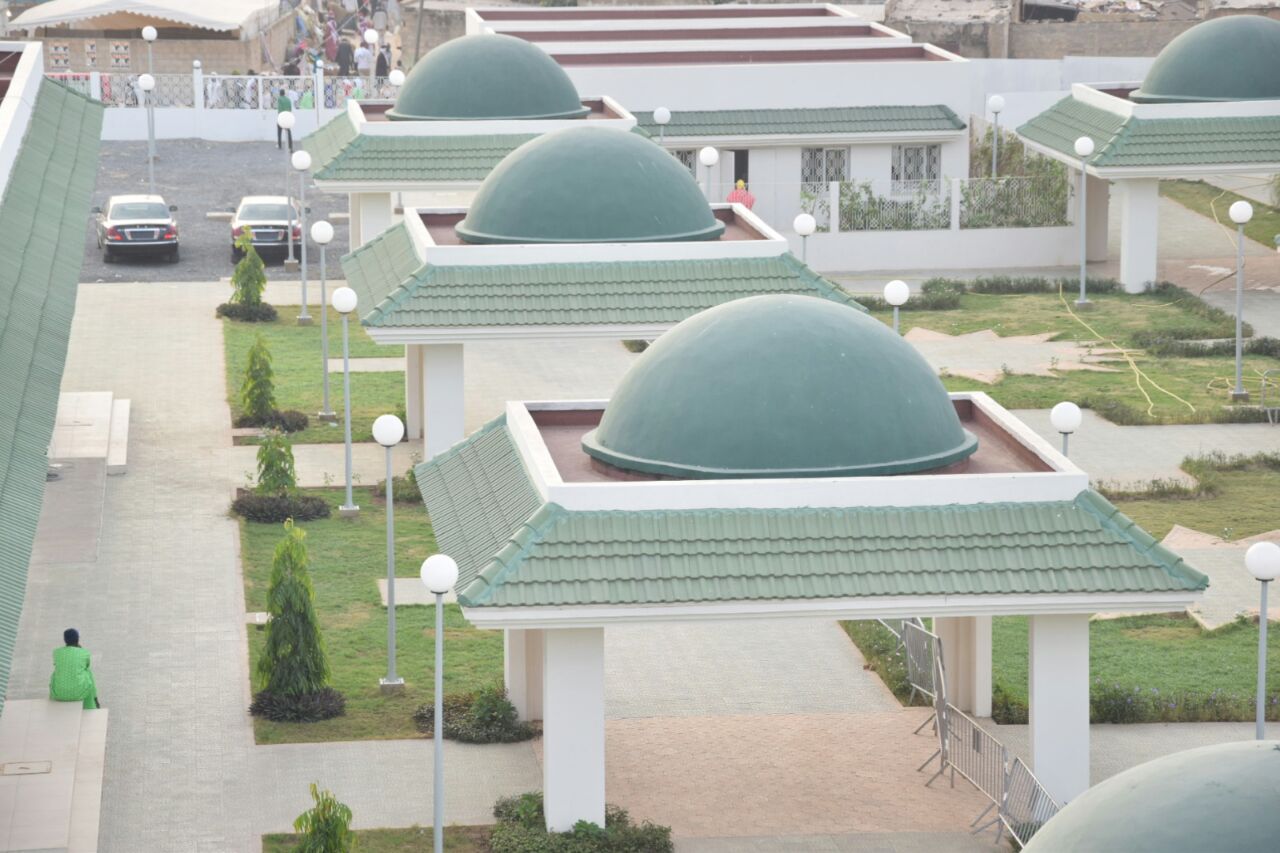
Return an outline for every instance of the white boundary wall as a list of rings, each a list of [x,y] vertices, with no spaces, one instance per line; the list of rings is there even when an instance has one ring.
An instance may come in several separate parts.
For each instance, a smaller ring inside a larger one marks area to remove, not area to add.
[[[803,250],[800,238],[793,233],[786,234],[796,257],[807,251],[807,264],[816,271],[830,273],[889,271],[907,268],[924,271],[1069,266],[1079,261],[1078,230],[1073,226],[1004,229],[999,228],[981,229],[817,233],[808,238],[807,250]]]

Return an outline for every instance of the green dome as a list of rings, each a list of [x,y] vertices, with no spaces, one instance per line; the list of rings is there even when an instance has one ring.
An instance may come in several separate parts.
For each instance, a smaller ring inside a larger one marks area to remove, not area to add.
[[[1212,19],[1192,27],[1175,38],[1159,53],[1138,90],[1130,94],[1130,100],[1141,103],[1210,102],[1267,99],[1280,99],[1280,20],[1254,15],[1239,15]]]
[[[1089,853],[1096,851],[1124,851],[1128,853],[1203,853],[1207,851],[1275,851],[1280,828],[1280,741],[1244,741],[1204,747],[1176,753],[1139,765],[1094,786],[1074,800],[1040,829],[1025,848],[1026,853]]]
[[[459,37],[431,50],[409,71],[395,104],[386,114],[391,120],[436,120],[575,119],[590,112],[581,102],[574,85],[561,67],[545,52],[535,45],[511,36],[490,34]]]
[[[583,124],[547,133],[520,146],[501,161],[481,184],[465,219],[455,227],[461,239],[473,243],[558,243],[688,241],[717,239],[724,230],[688,170],[662,148],[637,134]]]
[[[914,348],[886,326],[853,307],[811,296],[769,295],[736,300],[699,313],[660,336],[623,377],[597,428],[583,437],[583,449],[594,458],[624,469],[688,478],[854,476],[897,474],[938,468],[965,459],[977,449],[976,438],[962,428],[953,405],[932,368]]]

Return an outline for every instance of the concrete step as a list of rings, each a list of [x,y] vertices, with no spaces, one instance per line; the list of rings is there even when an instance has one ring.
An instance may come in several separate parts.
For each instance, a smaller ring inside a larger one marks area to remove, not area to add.
[[[97,853],[102,791],[104,777],[108,714],[106,708],[83,713],[82,717],[70,814],[67,853]]]
[[[101,459],[107,456],[110,426],[113,412],[113,394],[109,392],[65,392],[60,395],[54,428],[50,443],[49,456],[53,460],[74,459]]]
[[[0,718],[0,851],[67,850],[82,720],[86,713],[79,704],[38,699],[8,701]]]
[[[115,399],[112,403],[111,409],[109,433],[106,455],[106,474],[111,475],[123,474],[126,470],[131,406],[130,399]]]

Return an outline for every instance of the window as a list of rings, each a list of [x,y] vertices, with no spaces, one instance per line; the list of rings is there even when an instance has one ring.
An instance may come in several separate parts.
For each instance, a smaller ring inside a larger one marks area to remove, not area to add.
[[[805,189],[811,192],[826,188],[831,181],[847,181],[848,151],[843,148],[803,148],[801,152],[801,182],[805,185]]]
[[[913,195],[921,191],[936,192],[940,189],[940,163],[941,145],[895,145],[892,150],[891,183],[891,192],[895,195]]]
[[[95,69],[97,66],[97,46],[95,40],[87,40],[84,42],[85,64],[86,69]]]
[[[66,69],[70,67],[70,51],[69,44],[65,42],[49,42],[48,47],[50,67],[56,69]]]
[[[696,179],[697,149],[674,149],[670,153],[685,166]]]
[[[110,48],[110,67],[113,69],[128,69],[130,66],[130,43],[127,41],[112,41]]]

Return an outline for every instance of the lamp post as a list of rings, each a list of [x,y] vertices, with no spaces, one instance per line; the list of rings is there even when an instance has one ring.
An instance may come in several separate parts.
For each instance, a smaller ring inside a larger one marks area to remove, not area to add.
[[[387,648],[388,660],[386,677],[380,680],[380,688],[383,693],[392,693],[402,691],[405,681],[396,674],[395,554],[394,537],[393,466],[392,460],[393,448],[404,438],[405,426],[396,415],[384,414],[375,419],[372,429],[375,440],[385,448],[386,470],[385,496],[386,502],[387,599],[388,619]]]
[[[289,170],[291,163],[291,158],[286,158],[284,174],[284,184],[287,212],[287,229],[288,253],[285,264],[286,268],[295,263],[293,241],[293,211],[290,190]],[[296,118],[291,110],[277,113],[277,124],[280,130],[287,132],[291,141],[292,139],[291,132],[296,122]]]
[[[311,155],[306,151],[301,149],[292,153],[291,160],[292,167],[299,173],[300,199],[300,235],[305,234],[307,229],[306,218],[307,211],[306,202],[306,194],[307,172],[312,164]],[[307,287],[308,278],[307,247],[305,239],[300,239],[301,271],[301,309],[297,319],[298,325],[309,325],[313,322],[308,310]]]
[[[421,566],[420,577],[430,592],[435,595],[435,652],[434,685],[433,754],[434,760],[433,793],[433,840],[435,853],[443,853],[443,712],[442,708],[443,688],[443,649],[444,627],[443,596],[453,588],[458,579],[458,567],[453,559],[443,554],[434,554],[426,559]]]
[[[987,106],[993,116],[992,157],[991,176],[994,178],[998,176],[999,121],[999,115],[1003,111],[1005,104],[1004,98],[998,94],[988,97]]]
[[[1242,383],[1242,362],[1243,342],[1242,337],[1244,289],[1244,226],[1252,219],[1253,209],[1249,202],[1241,200],[1233,203],[1229,209],[1229,217],[1237,226],[1237,258],[1236,281],[1235,330],[1235,386],[1231,394],[1231,401],[1236,402],[1248,402],[1249,394]]]
[[[899,307],[907,302],[910,296],[909,286],[903,280],[892,280],[885,285],[883,292],[884,299],[893,309],[893,329],[895,334],[899,334]]]
[[[358,299],[354,290],[346,286],[336,289],[332,298],[332,307],[342,315],[343,335],[343,363],[344,427],[346,488],[345,503],[339,507],[339,514],[344,517],[354,517],[360,508],[354,504],[352,493],[352,457],[350,379],[349,356],[349,315],[356,310]]]
[[[388,81],[397,95],[400,88],[404,83],[406,76],[403,70],[398,68],[390,70],[388,77]]]
[[[154,163],[155,159],[155,136],[153,103],[154,99],[152,95],[156,84],[154,76],[149,73],[144,73],[138,77],[138,84],[146,111],[148,134],[148,152],[147,156],[149,188],[151,196],[156,194]]]
[[[671,111],[665,107],[657,107],[653,113],[653,119],[659,128],[660,139],[659,141],[662,146],[665,136],[665,126],[670,122],[671,116]]]
[[[711,183],[711,169],[719,162],[719,153],[717,149],[710,146],[705,146],[699,152],[699,162],[705,167],[706,183],[706,193],[708,201],[713,199]]]
[[[363,38],[370,52],[369,79],[369,93],[368,97],[371,99],[375,97],[375,76],[377,61],[376,50],[379,40],[378,32],[372,28],[364,30]]]
[[[336,424],[336,416],[331,407],[329,389],[329,383],[327,325],[328,303],[326,295],[326,248],[334,236],[334,229],[327,220],[320,220],[312,224],[310,232],[312,240],[319,246],[320,256],[320,299],[323,399],[322,409],[317,416],[322,423]]]
[[[1091,137],[1081,136],[1074,142],[1074,151],[1080,159],[1078,225],[1080,252],[1079,297],[1075,304],[1079,308],[1085,308],[1090,305],[1086,292],[1087,233],[1086,228],[1086,159],[1094,153],[1095,145]]]
[[[1053,428],[1062,435],[1062,452],[1064,456],[1068,456],[1068,437],[1079,428],[1082,422],[1082,413],[1078,405],[1069,401],[1063,401],[1055,405],[1050,411],[1050,420]]]
[[[807,262],[807,238],[816,231],[816,220],[810,213],[800,213],[793,219],[793,228],[796,234],[801,237],[802,243],[802,261]]]
[[[154,78],[153,45],[158,36],[158,30],[153,26],[148,25],[142,28],[141,35],[147,46],[148,60],[148,73]],[[153,133],[152,133],[149,150],[150,155],[153,160],[156,155],[156,147]],[[154,116],[152,103],[149,109],[149,125],[153,126]],[[149,104],[154,101],[154,97],[148,97]],[[151,192],[154,194],[154,187]]]
[[[1245,557],[1246,568],[1261,585],[1259,619],[1259,636],[1256,703],[1255,708],[1256,740],[1265,740],[1265,690],[1268,614],[1267,596],[1269,583],[1280,576],[1280,546],[1273,542],[1264,542],[1254,543],[1247,551]]]

